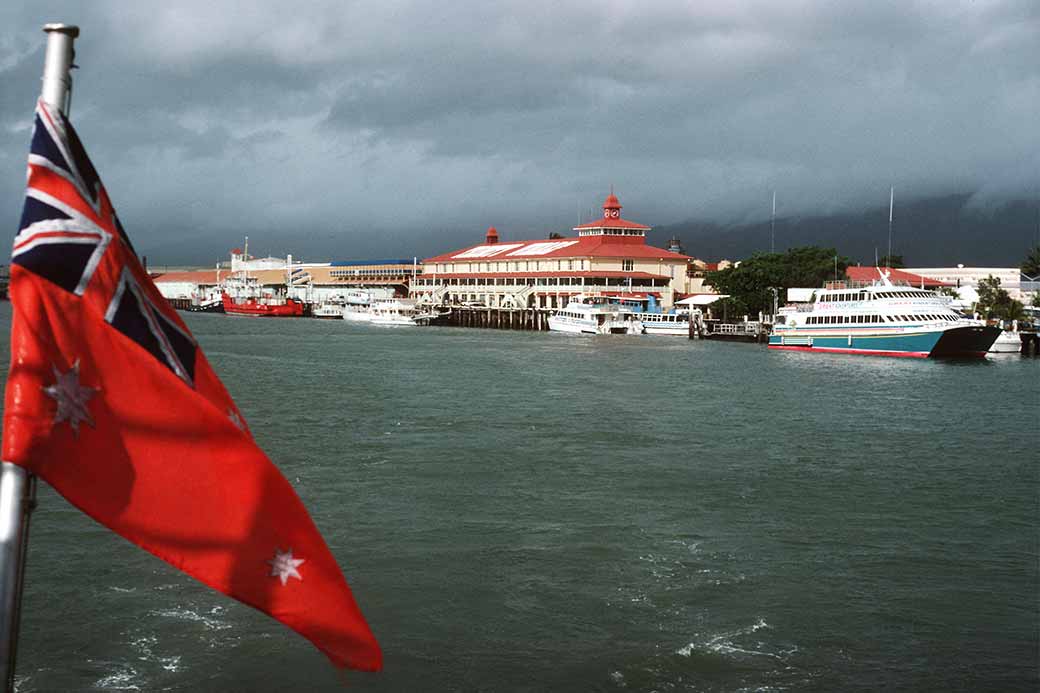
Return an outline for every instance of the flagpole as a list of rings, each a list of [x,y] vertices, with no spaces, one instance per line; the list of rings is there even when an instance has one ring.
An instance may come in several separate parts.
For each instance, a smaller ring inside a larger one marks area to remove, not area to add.
[[[0,463],[0,660],[5,690],[9,692],[14,690],[15,663],[18,640],[21,600],[29,529],[29,517],[36,504],[36,479],[23,467],[5,461]],[[61,24],[48,24],[43,27],[47,40],[41,95],[42,100],[64,113],[68,113],[72,85],[70,73],[74,54],[73,43],[79,32],[78,27]]]

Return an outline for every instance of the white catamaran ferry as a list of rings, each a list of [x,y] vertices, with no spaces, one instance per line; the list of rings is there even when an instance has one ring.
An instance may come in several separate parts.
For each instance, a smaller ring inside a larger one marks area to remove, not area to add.
[[[952,298],[921,289],[894,285],[882,274],[882,281],[871,286],[852,288],[840,287],[816,290],[808,302],[787,306],[779,311],[768,346],[773,349],[836,353],[865,354],[907,357],[983,357],[990,348],[1001,330],[978,321],[965,318],[950,307]]]

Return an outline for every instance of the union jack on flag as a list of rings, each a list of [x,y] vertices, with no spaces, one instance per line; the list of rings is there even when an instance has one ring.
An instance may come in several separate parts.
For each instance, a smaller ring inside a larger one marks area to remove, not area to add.
[[[295,490],[254,441],[243,417],[185,326],[145,272],[75,131],[62,113],[41,100],[37,107],[28,165],[28,188],[23,215],[12,253],[10,287],[12,309],[11,356],[3,416],[2,459],[30,470],[95,520],[209,586],[269,614],[310,640],[336,664],[366,670],[380,670],[383,656],[336,561]]]
[[[197,345],[187,330],[179,325],[168,304],[143,288],[152,284],[139,262],[106,192],[74,129],[62,113],[40,100],[37,105],[29,158],[27,194],[19,230],[14,242],[11,262],[49,281],[57,287],[96,303],[104,303],[104,320],[142,346],[189,385],[193,384]],[[99,295],[87,296],[92,280],[104,264],[109,281],[99,282]]]

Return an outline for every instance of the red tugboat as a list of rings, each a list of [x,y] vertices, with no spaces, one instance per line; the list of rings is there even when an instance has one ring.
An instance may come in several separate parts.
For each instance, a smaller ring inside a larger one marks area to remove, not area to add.
[[[265,317],[299,317],[304,315],[304,304],[296,299],[288,298],[265,297],[259,298],[235,298],[223,292],[222,299],[224,309],[227,314]]]
[[[225,313],[232,315],[240,315],[262,317],[300,317],[304,315],[305,304],[299,300],[275,293],[264,293],[256,279],[245,279],[229,280],[225,285],[222,294],[222,301]]]

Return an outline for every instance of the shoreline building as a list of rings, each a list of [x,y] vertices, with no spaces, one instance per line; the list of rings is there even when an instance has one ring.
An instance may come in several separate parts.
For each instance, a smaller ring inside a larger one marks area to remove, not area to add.
[[[256,280],[268,291],[288,291],[291,296],[310,303],[317,303],[344,296],[349,289],[382,289],[392,295],[407,295],[411,283],[422,270],[415,259],[387,259],[338,261],[318,263],[303,263],[294,261],[291,255],[284,258],[252,258],[246,251],[236,248],[231,251],[231,262],[215,268],[166,272],[153,274],[153,279],[161,294],[167,299],[192,303],[218,296],[221,285],[230,278],[245,276]]]
[[[575,294],[592,293],[647,299],[651,297],[667,309],[673,305],[677,295],[687,293],[689,265],[693,258],[683,254],[647,245],[645,236],[651,227],[623,219],[618,199],[612,192],[603,203],[603,214],[600,219],[573,227],[576,237],[500,242],[496,228],[489,228],[483,243],[423,260],[423,273],[412,282],[411,295],[421,304],[475,304],[493,308],[562,308]]]

